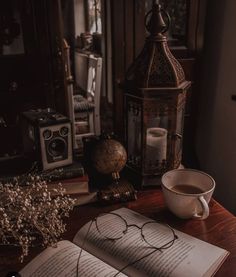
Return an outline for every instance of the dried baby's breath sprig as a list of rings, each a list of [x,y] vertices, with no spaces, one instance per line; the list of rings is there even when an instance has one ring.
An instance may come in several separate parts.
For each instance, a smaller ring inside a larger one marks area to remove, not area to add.
[[[50,246],[54,246],[58,241],[66,229],[62,219],[69,216],[69,212],[73,207],[74,201],[69,196],[65,195],[65,191],[60,183],[59,183],[57,188],[52,191],[49,190],[46,182],[39,176],[31,175],[29,174],[25,179],[25,187],[19,184],[19,178],[15,178],[13,181],[4,184],[0,183],[0,243],[6,245],[16,245],[21,247],[22,251],[20,258],[21,262],[23,262],[24,257],[28,255],[29,248],[39,243],[45,247]],[[20,182],[22,185],[22,180]]]

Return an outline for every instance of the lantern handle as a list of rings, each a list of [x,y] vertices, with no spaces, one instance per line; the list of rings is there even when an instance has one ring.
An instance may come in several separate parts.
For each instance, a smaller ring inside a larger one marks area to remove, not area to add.
[[[168,12],[162,8],[160,8],[160,14],[162,13],[166,16],[167,20],[168,21],[163,23],[165,23],[164,29],[160,31],[161,34],[162,32],[162,34],[166,32],[169,29],[171,21],[171,18]],[[148,23],[150,22],[147,22],[148,18],[148,17],[152,12],[153,14],[153,8],[145,15],[144,22],[145,26],[148,31],[149,31],[149,28]]]

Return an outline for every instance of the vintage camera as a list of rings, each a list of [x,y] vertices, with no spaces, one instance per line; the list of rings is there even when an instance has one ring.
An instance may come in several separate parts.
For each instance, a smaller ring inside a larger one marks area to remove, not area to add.
[[[31,110],[22,113],[21,122],[23,140],[24,154],[33,160],[37,161],[41,167],[41,169],[46,170],[71,164],[72,162],[72,140],[71,123],[69,119],[63,115],[49,108],[47,109],[43,109]]]

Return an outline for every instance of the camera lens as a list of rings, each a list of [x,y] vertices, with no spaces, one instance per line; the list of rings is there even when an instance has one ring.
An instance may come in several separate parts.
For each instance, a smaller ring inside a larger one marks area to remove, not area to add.
[[[64,126],[64,127],[61,128],[60,131],[61,136],[66,136],[68,134],[69,130],[69,128]]]
[[[52,131],[48,129],[47,129],[43,132],[43,136],[45,140],[46,140],[50,139],[52,135]]]
[[[48,146],[48,150],[51,156],[55,156],[54,157],[63,155],[64,151],[65,151],[66,147],[65,141],[59,138],[56,138],[51,141],[50,142]]]

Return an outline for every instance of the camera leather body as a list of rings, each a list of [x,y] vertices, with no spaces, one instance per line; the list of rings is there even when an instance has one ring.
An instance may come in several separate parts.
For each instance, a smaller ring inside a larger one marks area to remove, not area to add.
[[[51,109],[38,109],[36,110],[31,110],[22,113],[21,122],[22,136],[24,152],[25,155],[34,161],[37,161],[42,170],[46,170],[71,164],[73,159],[72,150],[72,140],[71,123],[69,119],[65,116]]]

